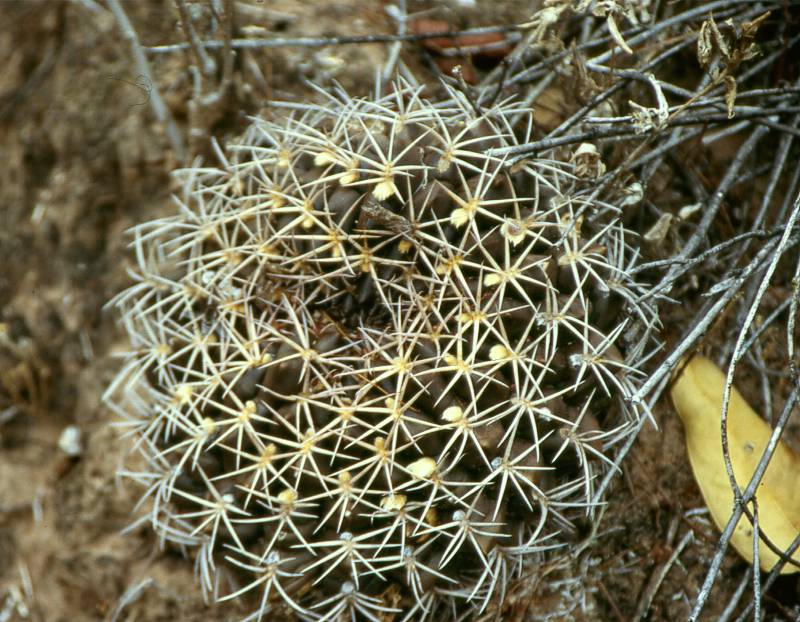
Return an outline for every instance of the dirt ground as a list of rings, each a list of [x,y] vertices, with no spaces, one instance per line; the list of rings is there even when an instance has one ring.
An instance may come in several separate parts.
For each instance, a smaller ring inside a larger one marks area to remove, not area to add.
[[[133,264],[124,231],[134,224],[172,212],[170,171],[176,163],[163,126],[153,119],[147,88],[113,17],[103,5],[87,2],[2,2],[0,8],[0,250],[0,620],[53,622],[234,620],[242,613],[235,604],[205,604],[195,583],[192,562],[170,547],[163,549],[146,524],[130,526],[141,513],[135,506],[139,489],[118,477],[127,446],[99,398],[120,364],[114,354],[125,349],[124,335],[105,303],[129,283],[125,268]],[[611,491],[611,505],[597,542],[573,569],[585,594],[585,610],[552,619],[633,620],[655,568],[667,560],[688,532],[693,534],[655,595],[645,619],[670,622],[685,619],[702,582],[718,536],[707,515],[686,459],[681,425],[666,402],[656,412],[657,429],[647,426],[624,464],[625,474]],[[365,93],[386,56],[387,45],[354,45],[328,49],[286,47],[252,54],[249,60],[261,69],[261,79],[246,66],[240,69],[231,102],[202,118],[205,135],[189,143],[190,153],[209,157],[208,133],[221,138],[234,134],[266,99],[310,97],[300,78],[336,77],[346,88]],[[253,1],[240,11],[241,27],[262,28],[264,35],[299,36],[389,33],[395,28],[380,1],[348,0],[314,3],[299,0]],[[190,90],[183,53],[152,57],[152,73],[182,132],[188,133]],[[183,41],[171,1],[124,4],[144,46]],[[451,2],[443,15],[458,27],[523,22],[535,3],[485,1],[472,8]],[[702,619],[716,620],[745,574],[746,565],[730,553]],[[770,593],[775,619],[782,619],[800,599],[797,579],[786,578]],[[539,609],[559,606],[560,590],[530,587],[526,592]],[[81,454],[70,458],[58,445],[66,427],[75,425],[80,435]],[[425,71],[413,46],[407,47],[408,63]]]

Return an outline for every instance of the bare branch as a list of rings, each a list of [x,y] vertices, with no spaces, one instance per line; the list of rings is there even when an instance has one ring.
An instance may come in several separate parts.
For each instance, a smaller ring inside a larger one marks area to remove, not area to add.
[[[129,42],[137,69],[146,79],[152,87],[150,94],[150,102],[154,113],[159,121],[164,124],[166,133],[177,159],[181,162],[185,162],[185,149],[180,132],[169,110],[163,101],[136,33],[125,12],[118,0],[108,0],[108,4],[116,19],[125,39]]]

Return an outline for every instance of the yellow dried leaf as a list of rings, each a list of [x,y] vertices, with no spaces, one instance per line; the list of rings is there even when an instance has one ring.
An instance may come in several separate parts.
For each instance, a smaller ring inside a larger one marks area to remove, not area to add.
[[[720,425],[725,376],[712,361],[696,355],[685,366],[673,384],[671,396],[676,409],[684,424],[688,454],[695,478],[714,521],[720,529],[724,528],[733,512],[734,500],[722,453]],[[760,529],[781,550],[786,550],[800,531],[800,458],[781,440],[757,490]],[[771,428],[748,404],[734,386],[731,392],[727,423],[730,458],[737,483],[742,490],[746,487],[765,449],[771,434]],[[746,516],[742,516],[730,541],[740,555],[752,564],[753,558],[753,528]],[[770,569],[780,560],[761,540],[759,544],[760,565],[765,571]],[[800,568],[787,563],[780,574],[798,572]],[[796,552],[791,559],[800,562],[800,552]]]

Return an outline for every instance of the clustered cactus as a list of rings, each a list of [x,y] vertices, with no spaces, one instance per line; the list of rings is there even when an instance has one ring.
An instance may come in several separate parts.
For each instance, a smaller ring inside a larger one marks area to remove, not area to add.
[[[292,612],[306,620],[468,618],[502,598],[507,584],[547,550],[563,544],[573,518],[593,507],[595,480],[612,445],[633,430],[641,412],[629,401],[641,373],[636,370],[657,319],[629,272],[637,256],[616,206],[592,196],[592,170],[600,166],[596,149],[583,148],[570,159],[530,159],[508,168],[499,150],[531,138],[532,112],[511,100],[480,107],[452,88],[434,104],[416,86],[398,81],[388,95],[356,100],[337,90],[321,104],[285,105],[283,118],[255,118],[240,142],[219,153],[220,166],[186,168],[178,216],[140,225],[134,232],[138,265],[134,285],[115,299],[134,347],[108,394],[128,425],[146,467],[131,474],[146,484],[152,525],[163,539],[194,549],[201,584],[221,600],[239,598],[254,607],[248,621]]]

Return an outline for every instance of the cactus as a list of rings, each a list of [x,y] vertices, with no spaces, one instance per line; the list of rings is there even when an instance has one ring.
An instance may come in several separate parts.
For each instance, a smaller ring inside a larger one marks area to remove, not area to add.
[[[642,373],[638,369],[658,319],[630,274],[637,257],[614,197],[594,197],[592,179],[603,171],[599,153],[589,145],[565,157],[533,158],[509,168],[493,150],[526,141],[534,128],[530,109],[509,99],[481,109],[454,89],[432,104],[417,86],[398,81],[387,95],[356,99],[337,89],[320,104],[285,104],[280,119],[255,118],[239,142],[217,151],[219,166],[183,169],[178,216],[140,225],[133,230],[137,261],[133,286],[115,298],[133,347],[106,396],[124,420],[144,467],[128,474],[145,485],[152,526],[164,540],[193,549],[201,585],[220,600],[243,599],[256,621],[289,613],[308,620],[465,618],[503,600],[506,584],[547,552],[569,542],[572,520],[595,507],[595,480],[609,462],[610,447],[631,433],[644,412],[630,398]]]

